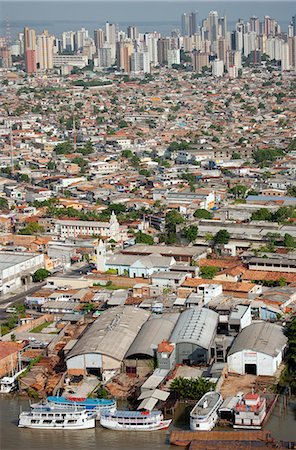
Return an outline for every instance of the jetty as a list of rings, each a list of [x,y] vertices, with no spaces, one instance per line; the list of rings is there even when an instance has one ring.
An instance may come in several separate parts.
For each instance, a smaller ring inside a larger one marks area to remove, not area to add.
[[[219,450],[228,450],[231,448],[237,450],[249,450],[253,448],[274,448],[281,449],[296,448],[296,442],[288,442],[276,441],[271,435],[269,431],[259,430],[245,431],[247,430],[233,431],[235,430],[227,431],[220,430],[214,431],[178,431],[176,430],[171,432],[170,437],[170,444],[188,448],[190,450],[217,450],[217,446],[219,445]]]

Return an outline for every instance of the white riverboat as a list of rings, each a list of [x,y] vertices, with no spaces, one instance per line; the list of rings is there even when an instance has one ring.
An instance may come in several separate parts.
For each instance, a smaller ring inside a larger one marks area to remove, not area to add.
[[[16,373],[11,376],[7,376],[3,377],[0,381],[0,393],[5,394],[7,394],[17,390],[18,386],[18,379],[17,381],[18,376],[22,374],[26,369],[25,368]]]
[[[53,407],[57,409],[76,406],[77,407],[81,407],[86,410],[90,413],[95,414],[98,420],[102,411],[110,412],[112,413],[116,411],[116,400],[112,399],[84,398],[70,397],[48,396],[46,403]]]
[[[218,419],[218,410],[223,401],[222,396],[217,392],[212,391],[207,393],[200,399],[192,410],[190,414],[190,429],[193,431],[210,431],[215,425]]]
[[[171,423],[171,420],[164,420],[163,415],[161,411],[127,411],[119,410],[114,413],[106,412],[102,411],[100,419],[100,424],[104,427],[112,430],[141,431],[154,431],[168,428]]]
[[[39,429],[62,429],[69,430],[74,429],[74,430],[94,428],[95,426],[95,415],[88,413],[85,408],[68,407],[64,409],[51,407],[47,405],[32,405],[30,412],[21,412],[19,418],[19,427]]]

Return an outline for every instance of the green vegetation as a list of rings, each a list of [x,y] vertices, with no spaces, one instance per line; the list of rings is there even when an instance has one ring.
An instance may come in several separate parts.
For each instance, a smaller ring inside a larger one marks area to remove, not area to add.
[[[136,243],[140,243],[149,245],[153,245],[154,244],[154,240],[153,237],[148,234],[146,234],[141,231],[140,231],[135,234]]]
[[[35,271],[32,277],[34,283],[35,282],[40,282],[45,280],[51,273],[47,270],[43,268],[40,268]]]
[[[294,237],[287,233],[284,236],[284,246],[289,248],[292,249],[296,248],[296,241]]]
[[[234,186],[234,187],[229,189],[228,192],[229,193],[234,196],[235,199],[244,199],[248,190],[248,187],[243,185],[239,185],[241,184]]]
[[[37,235],[35,236],[42,234],[44,231],[44,227],[40,225],[36,222],[31,222],[25,227],[21,230],[19,232],[20,235]]]
[[[42,324],[38,326],[31,330],[29,331],[32,333],[41,333],[42,330],[47,327],[54,322],[47,322],[47,321]]]
[[[201,219],[211,219],[213,217],[212,213],[205,209],[198,209],[194,212],[193,216],[196,218]]]
[[[184,218],[183,217],[179,212],[175,210],[171,210],[166,214],[165,221],[165,232],[164,234],[160,236],[160,240],[165,243],[168,244],[175,244],[177,241],[176,225],[180,224],[184,222]]]
[[[188,242],[192,242],[195,241],[198,235],[198,227],[195,225],[191,225],[188,227],[183,228],[182,232],[186,238]]]
[[[170,392],[175,394],[178,399],[192,399],[197,401],[206,393],[215,389],[215,384],[200,377],[193,379],[194,378],[189,379],[182,377],[176,377],[172,382],[170,386]]]
[[[251,219],[251,220],[258,221],[264,221],[277,222],[281,223],[286,221],[290,218],[296,217],[295,216],[295,208],[291,206],[287,206],[289,207],[281,207],[276,211],[273,213],[267,209],[265,208],[261,208],[253,213],[252,212]]]
[[[275,160],[284,155],[284,151],[279,149],[275,149],[269,148],[271,149],[260,149],[253,152],[253,157],[256,163],[263,163],[275,161]]]
[[[55,146],[54,150],[57,155],[64,154],[72,153],[73,151],[73,144],[69,141],[65,141],[65,142],[58,144]]]
[[[0,209],[1,211],[9,209],[8,200],[5,198],[0,198]]]
[[[215,274],[216,275],[218,271],[219,273],[219,268],[214,266],[202,266],[201,268],[200,266],[199,276],[200,274],[201,278],[210,279],[214,278]]]
[[[230,238],[230,234],[227,230],[223,229],[221,229],[214,235],[213,240],[213,247],[215,247],[218,245],[225,245],[229,242]]]
[[[84,81],[82,78],[81,80],[77,80],[72,83],[75,86],[89,87],[102,86],[111,85],[112,83],[113,82],[108,80],[104,81],[96,80]]]
[[[286,358],[287,362],[287,366],[282,375],[279,384],[279,389],[286,388],[288,385],[291,389],[292,393],[296,394],[296,317],[294,317],[288,325],[286,330],[286,334],[288,338],[288,350]]]

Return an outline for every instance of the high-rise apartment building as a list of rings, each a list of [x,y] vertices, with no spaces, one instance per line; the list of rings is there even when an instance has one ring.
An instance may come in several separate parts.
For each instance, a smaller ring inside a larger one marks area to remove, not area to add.
[[[296,13],[292,18],[293,34],[293,36],[296,36]]]
[[[95,29],[94,32],[94,41],[96,49],[97,50],[104,47],[105,39],[105,34],[104,30],[100,29]]]
[[[62,49],[65,51],[69,52],[73,52],[75,48],[75,33],[72,31],[67,31],[62,33]]]
[[[138,39],[139,34],[138,30],[136,26],[128,26],[127,31],[127,37],[132,40],[134,40]]]
[[[134,52],[136,53],[132,53],[130,60],[131,60],[131,71],[135,73],[143,72],[146,73],[150,73],[150,67],[149,56],[148,52]]]
[[[213,45],[217,40],[218,38],[218,28],[219,30],[218,23],[218,12],[216,11],[210,11],[208,18],[208,23],[209,39]]]
[[[201,72],[203,67],[210,67],[209,54],[210,53],[205,53],[198,51],[193,51],[192,54],[192,59],[193,67],[194,71],[199,72]]]
[[[30,74],[35,73],[37,72],[36,53],[36,33],[34,29],[31,29],[25,26],[24,31],[24,51],[25,67],[25,71]]]
[[[182,36],[191,36],[197,33],[197,18],[198,14],[196,11],[189,13],[183,13],[181,17],[181,24]]]
[[[42,34],[37,37],[37,68],[43,70],[49,70],[53,68],[53,64],[54,42],[54,36],[50,36],[48,32],[48,30],[44,30]]]

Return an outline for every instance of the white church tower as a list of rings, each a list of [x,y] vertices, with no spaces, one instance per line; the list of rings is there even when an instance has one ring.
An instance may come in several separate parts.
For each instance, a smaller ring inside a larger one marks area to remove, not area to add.
[[[109,223],[110,237],[110,238],[116,240],[114,241],[119,241],[121,237],[120,234],[120,226],[114,211],[112,211]]]
[[[106,265],[105,267],[106,259],[106,248],[104,243],[101,238],[95,250],[96,256],[96,269],[101,272],[105,272],[106,270]]]

